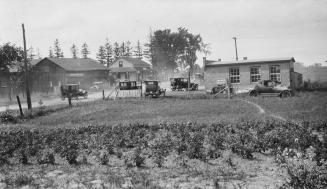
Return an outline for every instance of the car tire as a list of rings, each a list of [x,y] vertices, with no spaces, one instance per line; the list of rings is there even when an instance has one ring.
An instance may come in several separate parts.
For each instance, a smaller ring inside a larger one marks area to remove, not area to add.
[[[283,91],[280,96],[282,98],[286,98],[291,96],[291,95],[290,91]]]
[[[251,90],[253,91],[250,91],[249,95],[253,97],[257,97],[258,96],[258,92],[255,90]]]

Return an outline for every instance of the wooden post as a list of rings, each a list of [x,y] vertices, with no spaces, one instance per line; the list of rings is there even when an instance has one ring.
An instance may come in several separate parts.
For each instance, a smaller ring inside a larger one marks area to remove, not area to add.
[[[230,94],[230,83],[228,79],[227,81],[227,91],[228,99],[230,100],[231,95]]]
[[[69,107],[73,106],[72,105],[71,100],[71,95],[69,93],[68,98]]]
[[[105,94],[103,89],[102,93],[103,97],[103,100],[105,100]]]
[[[20,99],[18,95],[16,96],[19,107],[20,112],[20,116],[23,117],[24,116],[21,105]]]
[[[143,89],[142,86],[143,88],[142,84],[143,82],[141,80],[141,99],[143,96]],[[143,72],[141,73],[143,74]],[[141,76],[143,77],[143,75]]]
[[[28,110],[31,110],[32,108],[31,100],[30,96],[29,85],[29,77],[28,68],[27,61],[28,63],[27,56],[26,46],[25,31],[24,24],[22,24],[23,35],[24,51],[24,56],[25,72],[25,78],[26,94],[27,100]]]

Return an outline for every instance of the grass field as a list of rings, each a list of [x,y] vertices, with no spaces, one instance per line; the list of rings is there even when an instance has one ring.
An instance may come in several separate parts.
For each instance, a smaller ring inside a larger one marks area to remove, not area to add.
[[[125,123],[127,124],[136,122],[154,124],[165,122],[187,122],[210,123],[223,120],[228,122],[246,119],[256,118],[257,110],[256,108],[238,100],[216,99],[185,99],[163,98],[157,99],[127,99],[91,102],[83,105],[79,105],[69,109],[50,114],[50,115],[37,118],[21,124],[21,125],[33,127],[73,126],[86,125],[94,123],[108,124]]]
[[[280,166],[270,149],[261,151],[256,148],[263,142],[275,148],[269,137],[278,137],[272,141],[279,142],[284,147],[294,143],[293,147],[299,145],[294,139],[302,137],[303,141],[310,140],[301,143],[306,149],[308,145],[313,145],[312,134],[305,130],[301,131],[284,128],[283,124],[272,132],[268,132],[265,121],[276,119],[271,115],[276,115],[291,121],[319,121],[326,122],[327,108],[327,93],[300,93],[290,98],[252,98],[245,96],[239,96],[229,100],[222,98],[215,98],[201,94],[194,94],[190,96],[183,96],[182,91],[178,96],[154,99],[124,99],[99,101],[76,104],[71,108],[58,106],[45,116],[40,116],[33,119],[24,119],[15,124],[4,124],[1,129],[5,132],[9,128],[25,128],[32,132],[50,132],[46,136],[51,138],[51,132],[61,132],[71,128],[75,132],[49,140],[67,141],[64,145],[80,145],[84,140],[89,147],[78,147],[78,152],[68,148],[73,153],[77,153],[77,164],[71,166],[59,152],[54,153],[55,165],[38,165],[37,155],[29,158],[27,166],[20,164],[21,151],[15,152],[9,164],[0,165],[0,188],[18,188],[27,185],[31,188],[179,188],[279,188],[288,178],[286,168]],[[128,145],[114,145],[113,151],[105,156],[108,162],[102,166],[100,150],[104,151],[104,146],[98,144],[103,140],[115,141],[123,138],[127,141],[131,140]],[[206,159],[191,156],[186,153],[205,154],[212,148],[207,143],[220,146],[217,157]],[[254,128],[234,127],[234,125],[246,123],[251,127],[251,123],[267,129],[262,130]],[[182,153],[178,152],[183,137],[187,138],[186,144],[190,149]],[[117,130],[117,134],[114,129],[106,131],[112,134],[101,133],[96,127],[111,127]],[[90,134],[83,135],[83,128],[90,125],[95,126],[94,131],[90,130]],[[185,132],[174,130],[174,126],[188,129],[188,124],[193,128]],[[215,128],[211,123],[219,123],[216,127],[225,127],[221,131],[209,130]],[[133,130],[135,123],[150,126]],[[255,103],[266,111],[260,112],[257,106],[246,102],[244,100]],[[157,159],[158,154],[162,157],[163,165],[159,166]],[[247,158],[243,153],[250,150],[252,158]],[[123,127],[129,125],[130,131],[115,127]],[[53,147],[45,146],[51,150],[61,146],[57,144]],[[142,161],[142,166],[136,166],[135,161]],[[168,145],[169,141],[174,141],[174,148]],[[40,142],[44,143],[48,139],[40,137]],[[170,149],[165,152],[160,151],[166,148]],[[136,151],[141,143],[140,152]],[[152,131],[151,127],[159,128]],[[214,140],[221,141],[225,142],[218,143]],[[161,130],[161,122],[164,126]],[[192,151],[193,147],[198,150]],[[119,135],[118,139],[114,135]],[[214,136],[218,138],[209,138]]]

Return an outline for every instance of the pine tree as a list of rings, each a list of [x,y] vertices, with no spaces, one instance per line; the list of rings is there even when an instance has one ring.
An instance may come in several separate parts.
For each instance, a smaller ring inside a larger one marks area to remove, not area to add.
[[[78,50],[75,44],[73,44],[71,48],[72,56],[74,58],[78,58]]]
[[[83,58],[88,58],[88,56],[90,53],[90,52],[88,48],[88,44],[87,46],[86,41],[82,46],[81,53]]]
[[[143,56],[143,50],[139,40],[137,42],[137,46],[135,48],[134,52],[134,56],[138,58],[142,58]]]
[[[106,42],[104,47],[105,49],[105,57],[107,65],[108,68],[111,64],[112,64],[114,60],[113,55],[113,50],[111,45],[107,37]]]
[[[42,57],[40,53],[39,48],[37,48],[37,54],[36,55],[37,59],[41,59]]]
[[[34,59],[36,55],[34,53],[34,48],[31,46],[27,51],[27,57],[29,60],[33,60]]]
[[[122,42],[119,49],[120,49],[119,52],[120,50],[120,55],[121,57],[125,57],[126,55],[126,47],[124,42]]]
[[[63,58],[64,56],[63,52],[60,46],[59,41],[57,38],[54,42],[54,56],[57,58]]]
[[[114,44],[114,58],[116,59],[120,57],[121,57],[119,44],[116,42]]]
[[[131,46],[131,42],[129,41],[127,41],[125,45],[125,49],[126,53],[125,51],[125,57],[131,57],[132,56],[132,52],[133,48]]]
[[[52,58],[54,57],[52,47],[49,47],[49,57]]]
[[[102,64],[105,64],[106,62],[106,58],[105,53],[106,55],[105,47],[104,46],[100,46],[98,51],[97,56],[98,61]]]

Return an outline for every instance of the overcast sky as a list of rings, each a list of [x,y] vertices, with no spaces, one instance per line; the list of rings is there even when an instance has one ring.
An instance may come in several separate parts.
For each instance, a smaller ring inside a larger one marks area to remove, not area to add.
[[[327,0],[242,0],[170,0],[166,1],[154,0],[122,0],[118,1],[102,0],[0,0],[0,44],[11,42],[22,47],[22,34],[21,23],[25,24],[27,43],[27,47],[39,48],[42,56],[47,56],[49,47],[53,45],[54,41],[57,37],[64,50],[65,57],[71,57],[70,47],[74,42],[79,48],[84,41],[89,45],[91,52],[91,58],[95,58],[98,47],[104,43],[107,36],[111,42],[131,41],[134,45],[138,39],[143,43],[147,42],[150,29],[170,29],[175,30],[179,27],[184,27],[194,34],[200,34],[206,43],[210,43],[212,53],[207,59],[214,59],[231,60],[235,59],[233,36],[237,37],[239,57],[246,56],[250,59],[282,57],[294,57],[296,61],[302,62],[307,65],[315,63],[322,63],[326,66],[327,54]],[[202,54],[198,57],[200,64],[202,61]]]

